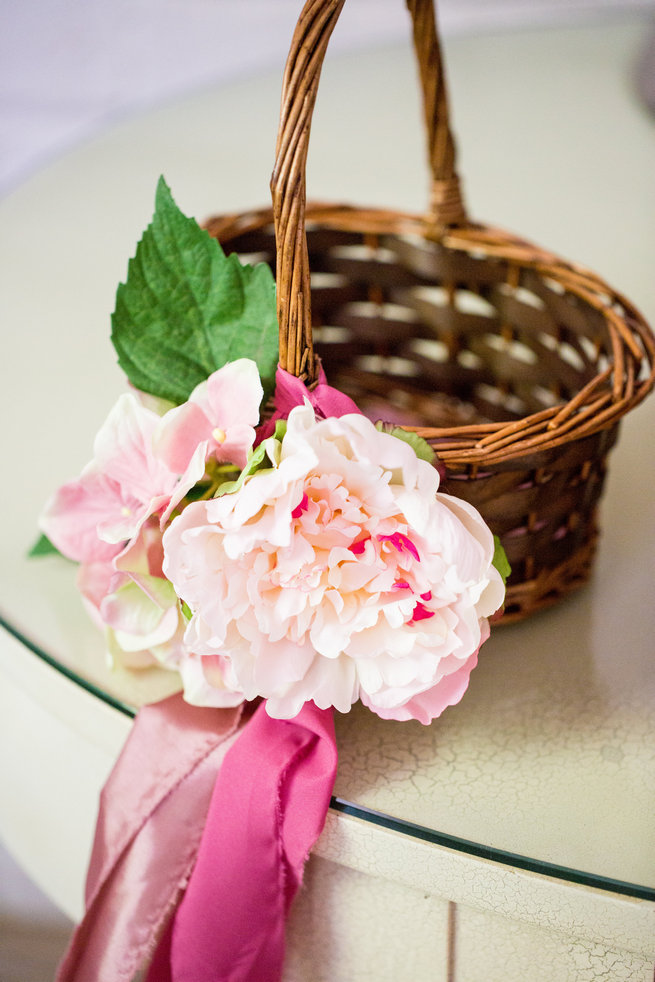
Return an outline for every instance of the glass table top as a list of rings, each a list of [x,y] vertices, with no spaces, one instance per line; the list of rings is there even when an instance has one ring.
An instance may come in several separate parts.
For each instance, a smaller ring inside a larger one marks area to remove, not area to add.
[[[655,398],[627,418],[613,457],[601,517],[603,534],[592,584],[557,607],[521,624],[499,628],[485,646],[465,699],[429,726],[381,721],[359,706],[337,720],[340,765],[332,808],[371,822],[487,859],[636,897],[655,900],[655,851],[651,817],[655,809],[655,677],[653,669],[655,550],[655,456],[649,448],[655,420]],[[182,208],[199,216],[264,203],[277,118],[278,76],[202,92],[123,124],[58,162],[0,203],[4,352],[0,367],[3,406],[4,522],[0,588],[0,623],[24,643],[25,657],[42,657],[125,715],[177,689],[176,677],[163,671],[119,672],[106,668],[101,637],[87,618],[76,591],[74,566],[58,558],[26,559],[42,504],[55,487],[78,472],[89,458],[94,434],[124,385],[109,342],[109,318],[116,286],[151,211],[157,175],[164,172]],[[456,40],[448,48],[453,93],[463,91],[455,113],[467,183],[488,212],[546,245],[594,266],[655,319],[655,294],[647,264],[655,249],[655,229],[644,221],[643,193],[655,158],[655,132],[616,82],[639,32],[636,24],[615,29],[610,47],[606,32],[553,32],[502,39],[503,64],[514,65],[518,51],[532,71],[531,92],[557,102],[563,147],[557,158],[572,201],[578,194],[582,160],[588,160],[579,214],[565,228],[553,218],[554,204],[525,195],[525,170],[499,188],[494,167],[501,167],[502,149],[486,144],[484,161],[474,151],[489,110],[484,99],[469,97],[470,79],[485,58],[484,39]],[[342,57],[325,70],[310,179],[318,197],[389,203],[419,211],[424,180],[417,119],[407,119],[402,105],[415,99],[413,66],[406,50]],[[360,92],[362,120],[383,112],[404,138],[385,142],[385,169],[367,182],[366,154],[371,135],[348,130],[349,148],[358,164],[335,177],[334,131],[341,120],[344,87]],[[599,105],[614,121],[632,179],[621,181],[620,207],[609,191],[615,164],[602,162],[602,126],[590,127],[587,147],[572,140],[580,105]],[[567,101],[551,91],[558,58],[584,44],[588,75]],[[528,115],[517,112],[516,132],[532,147],[530,178],[543,185],[549,141]],[[622,221],[623,238],[634,247],[634,256],[599,237],[591,202],[603,202],[603,224]],[[512,79],[499,69],[486,84],[491,105],[499,105]],[[397,103],[366,81],[379,73],[393,73]]]

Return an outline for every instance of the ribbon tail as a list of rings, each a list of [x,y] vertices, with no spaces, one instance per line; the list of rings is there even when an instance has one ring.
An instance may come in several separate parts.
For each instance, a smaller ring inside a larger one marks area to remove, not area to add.
[[[141,709],[126,744],[102,792],[94,842],[87,879],[85,915],[75,931],[56,978],[56,982],[131,982],[153,953],[193,869],[214,784],[225,753],[237,734],[242,712],[241,706],[230,709],[201,709],[187,705],[178,695]]]
[[[167,977],[182,982],[278,982],[283,971],[285,918],[302,879],[304,864],[323,827],[336,775],[337,754],[332,710],[320,710],[312,703],[306,703],[298,716],[291,720],[272,719],[262,703],[226,756],[218,776],[195,867],[173,923],[170,939],[171,974],[149,975],[149,982],[163,982]]]

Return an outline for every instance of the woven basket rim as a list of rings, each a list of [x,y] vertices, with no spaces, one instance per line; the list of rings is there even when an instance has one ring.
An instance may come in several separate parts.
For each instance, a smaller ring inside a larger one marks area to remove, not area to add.
[[[508,264],[507,287],[518,286],[524,269],[541,278],[545,287],[553,286],[603,320],[607,333],[602,356],[593,367],[596,377],[585,376],[581,389],[568,399],[545,408],[509,422],[444,428],[414,427],[432,444],[446,463],[453,461],[470,466],[508,460],[585,437],[611,426],[646,396],[655,381],[655,338],[635,307],[594,273],[500,229],[471,221],[464,204],[456,163],[456,148],[451,126],[445,72],[433,0],[407,0],[422,97],[431,183],[429,206],[423,217],[384,209],[364,209],[346,205],[306,205],[306,165],[313,113],[324,56],[345,0],[306,0],[294,31],[284,73],[276,153],[271,183],[272,213],[276,244],[276,277],[281,366],[311,386],[318,378],[318,360],[314,350],[311,308],[311,272],[306,227],[316,222],[361,234],[415,236],[442,248]],[[565,350],[558,334],[566,328],[557,321],[555,339],[563,358]],[[457,284],[451,279],[446,285],[453,293]]]
[[[402,238],[430,249],[443,249],[516,267],[517,275],[526,268],[545,279],[559,284],[567,293],[598,312],[604,319],[612,344],[613,363],[588,382],[572,399],[509,422],[496,422],[445,427],[405,426],[428,440],[445,463],[477,466],[509,460],[568,443],[612,426],[645,398],[655,384],[655,337],[640,310],[593,271],[534,244],[505,229],[479,222],[447,230],[435,240],[430,235],[430,223],[425,216],[409,212],[324,201],[309,201],[306,206],[307,229],[320,227],[369,235],[373,245],[386,237]],[[273,229],[273,208],[265,208],[210,218],[205,227],[223,242],[251,231]]]

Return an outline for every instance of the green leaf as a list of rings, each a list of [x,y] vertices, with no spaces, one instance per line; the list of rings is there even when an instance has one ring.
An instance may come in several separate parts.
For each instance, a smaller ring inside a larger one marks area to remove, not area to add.
[[[248,356],[258,364],[266,399],[272,390],[278,357],[278,340],[274,278],[267,264],[243,267],[234,253],[227,257],[216,240],[179,210],[163,177],[157,187],[154,218],[139,242],[134,258],[129,261],[127,280],[118,287],[112,322],[112,339],[120,364],[132,384],[141,390],[178,404],[186,400],[195,386],[227,362]]]
[[[401,427],[390,427],[383,422],[378,422],[375,427],[382,432],[386,432],[395,437],[410,445],[419,458],[433,464],[436,457],[436,453],[430,446],[427,441],[413,432],[408,431]]]
[[[274,435],[266,439],[254,450],[249,455],[248,462],[235,481],[225,482],[217,489],[214,497],[219,497],[239,491],[243,486],[247,478],[259,471],[273,469],[279,465],[281,457],[282,440],[287,428],[287,420],[277,420]]]
[[[37,557],[41,557],[49,555],[62,555],[55,545],[53,544],[45,534],[41,534],[40,536],[28,552],[28,557],[32,558]]]
[[[288,426],[288,423],[286,419],[277,419],[275,425],[275,427],[273,435],[273,439],[277,441],[282,442],[286,434]]]
[[[219,487],[216,493],[215,497],[219,497],[225,494],[231,494],[241,489],[247,477],[253,474],[257,471],[267,467],[266,461],[267,455],[267,447],[268,439],[259,445],[250,455],[247,465],[241,472],[236,481],[226,482]]]
[[[505,584],[511,573],[511,568],[504,549],[498,536],[494,535],[494,555],[492,560],[492,564],[498,571]]]

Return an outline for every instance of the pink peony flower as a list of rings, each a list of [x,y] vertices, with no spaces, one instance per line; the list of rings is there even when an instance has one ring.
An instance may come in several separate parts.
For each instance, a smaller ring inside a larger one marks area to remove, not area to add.
[[[193,613],[184,637],[195,676],[207,661],[196,699],[220,705],[237,691],[247,699],[265,696],[270,716],[292,718],[307,700],[346,712],[358,698],[383,718],[431,720],[463,695],[480,646],[488,635],[488,618],[503,602],[504,586],[492,563],[493,537],[475,508],[438,492],[439,474],[404,442],[377,429],[362,414],[317,420],[310,405],[292,408],[283,440],[270,438],[263,443],[270,465],[246,477],[235,492],[188,505],[164,535],[164,572]]]

